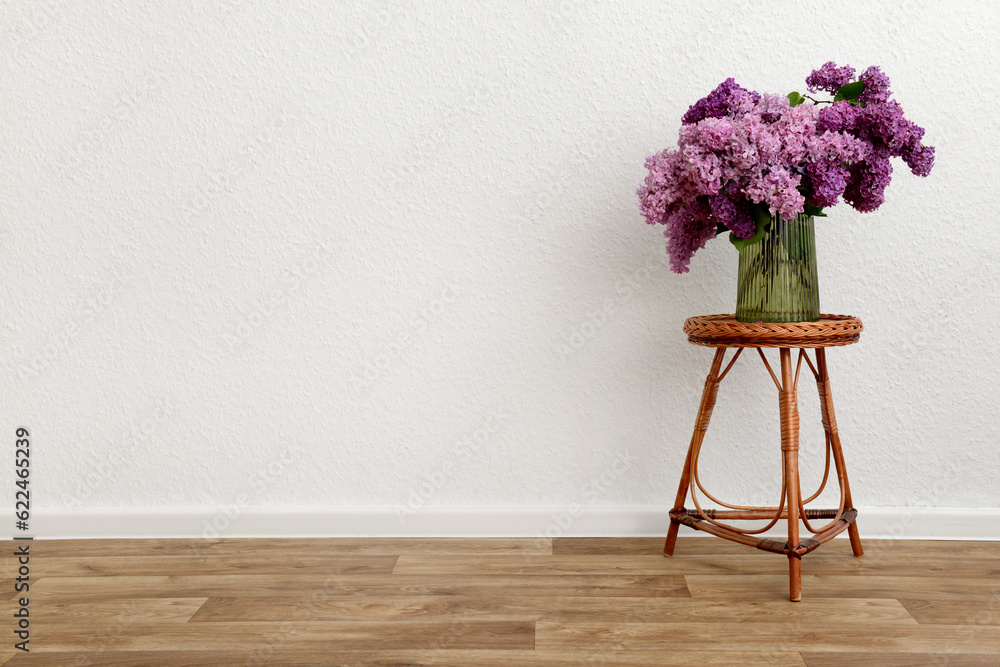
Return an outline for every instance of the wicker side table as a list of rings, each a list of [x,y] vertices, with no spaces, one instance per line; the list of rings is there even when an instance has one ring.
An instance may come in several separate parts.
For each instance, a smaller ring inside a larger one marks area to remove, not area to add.
[[[690,343],[717,348],[705,384],[694,432],[687,452],[664,549],[664,556],[673,555],[679,525],[685,525],[723,538],[787,556],[789,561],[789,596],[792,601],[801,600],[801,557],[848,529],[854,556],[861,556],[863,551],[856,523],[857,512],[852,503],[848,477],[835,417],[824,348],[851,344],[858,341],[863,327],[860,319],[839,315],[822,315],[818,322],[776,323],[740,323],[731,315],[712,315],[688,318],[683,327]],[[765,507],[737,505],[723,502],[704,489],[698,475],[698,460],[721,382],[745,348],[756,348],[778,390],[783,467],[781,496],[777,506]],[[797,404],[797,387],[803,359],[817,382],[826,443],[826,466],[822,483],[816,492],[803,500],[799,480],[798,452],[799,418]],[[834,464],[840,489],[840,500],[838,509],[806,509],[805,505],[819,497],[829,478],[831,456]],[[782,542],[758,536],[782,520],[787,519],[787,542]],[[773,371],[762,348],[779,348],[780,376]],[[764,520],[767,524],[757,529],[737,528],[724,520]],[[703,509],[697,495],[699,491],[724,509]],[[726,353],[731,348],[737,350],[723,369]],[[811,536],[800,539],[800,521]],[[689,491],[695,509],[686,509],[685,504]],[[809,522],[830,519],[825,525],[815,527]],[[792,349],[799,349],[793,370]],[[815,365],[807,351],[814,349]]]

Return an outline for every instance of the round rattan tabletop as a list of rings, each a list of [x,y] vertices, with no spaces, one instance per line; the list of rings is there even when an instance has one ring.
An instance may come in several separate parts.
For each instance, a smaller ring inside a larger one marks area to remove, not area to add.
[[[740,322],[731,314],[690,317],[686,320],[683,329],[692,344],[713,347],[768,347],[821,348],[849,345],[858,341],[863,328],[860,319],[852,316],[823,314],[819,321],[782,323]]]

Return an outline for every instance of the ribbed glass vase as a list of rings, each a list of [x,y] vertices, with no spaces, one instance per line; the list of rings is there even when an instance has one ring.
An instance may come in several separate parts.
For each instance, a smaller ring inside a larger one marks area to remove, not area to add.
[[[736,319],[742,322],[783,322],[816,321],[820,319],[814,224],[814,217],[802,214],[792,219],[783,219],[775,214],[761,241],[739,250]]]

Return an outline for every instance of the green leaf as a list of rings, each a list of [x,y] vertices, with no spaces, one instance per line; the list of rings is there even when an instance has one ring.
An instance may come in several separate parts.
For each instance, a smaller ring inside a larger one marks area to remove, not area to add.
[[[790,102],[790,106],[793,107],[797,106],[803,103],[806,99],[799,93],[794,91],[786,95]]]
[[[739,251],[760,241],[763,237],[767,229],[771,222],[771,217],[767,210],[759,205],[755,204],[751,204],[750,209],[751,216],[754,220],[756,227],[754,235],[747,239],[741,238],[730,232],[729,240]]]
[[[827,217],[823,211],[823,207],[812,206],[808,205],[804,205],[804,214],[809,216],[822,217]]]
[[[864,91],[865,87],[864,81],[858,81],[846,84],[841,87],[834,98],[835,103],[837,101],[845,100],[849,101],[854,100]]]
[[[750,203],[750,213],[758,229],[768,226],[771,222],[772,218],[768,208],[766,205]]]

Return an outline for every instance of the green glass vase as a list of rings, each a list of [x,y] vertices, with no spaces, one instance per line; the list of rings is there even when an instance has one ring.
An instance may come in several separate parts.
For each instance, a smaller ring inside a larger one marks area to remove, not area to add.
[[[814,220],[812,216],[801,214],[794,218],[785,219],[775,215],[761,240],[740,250],[738,271],[736,319],[741,322],[787,322],[816,321],[820,319],[818,282],[815,246]]]

